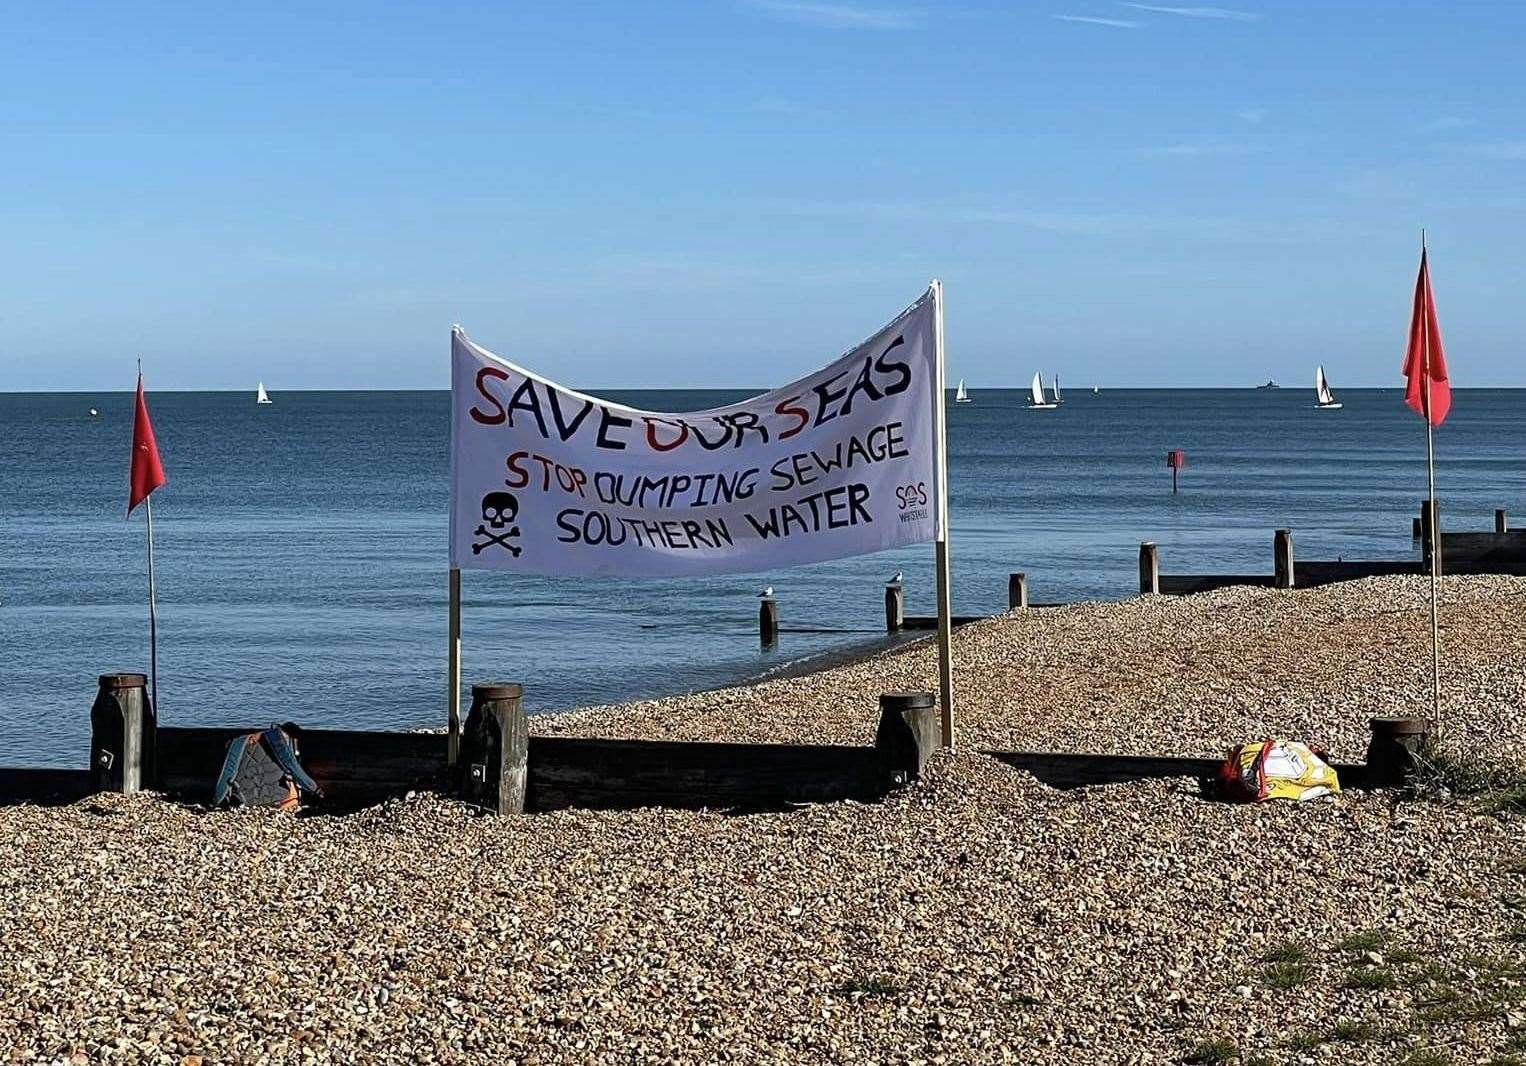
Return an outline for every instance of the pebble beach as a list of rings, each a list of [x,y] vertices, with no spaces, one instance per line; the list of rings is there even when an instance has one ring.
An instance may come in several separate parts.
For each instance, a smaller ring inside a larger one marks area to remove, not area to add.
[[[877,804],[836,803],[765,814],[659,810],[555,813],[496,819],[438,795],[404,797],[349,816],[291,817],[263,811],[206,812],[153,797],[101,795],[67,807],[0,807],[0,1062],[966,1063],[1507,1063],[1526,1053],[1526,834],[1515,816],[1461,798],[1444,801],[1353,790],[1326,804],[1239,806],[1211,801],[1186,777],[1059,791],[983,753],[1010,750],[1221,756],[1230,745],[1274,735],[1308,741],[1346,762],[1362,759],[1371,715],[1423,715],[1431,688],[1426,581],[1385,577],[1291,593],[1251,588],[1016,612],[955,631],[958,738],[918,782]],[[766,683],[532,720],[536,733],[671,739],[869,743],[880,691],[935,688],[935,651],[925,640],[854,663]],[[1449,745],[1526,767],[1526,579],[1469,576],[1442,582],[1443,716]]]

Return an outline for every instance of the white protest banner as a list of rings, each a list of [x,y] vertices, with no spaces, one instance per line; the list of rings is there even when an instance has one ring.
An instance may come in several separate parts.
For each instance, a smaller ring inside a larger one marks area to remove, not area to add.
[[[667,577],[767,570],[933,541],[943,520],[937,457],[941,409],[936,286],[872,337],[825,368],[794,383],[738,404],[690,414],[640,411],[565,389],[479,348],[457,327],[452,333],[451,566],[545,575],[635,577]]]

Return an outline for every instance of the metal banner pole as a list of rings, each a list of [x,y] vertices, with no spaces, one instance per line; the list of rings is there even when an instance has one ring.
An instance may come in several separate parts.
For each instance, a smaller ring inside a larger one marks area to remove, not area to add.
[[[449,572],[449,624],[447,673],[448,677],[448,766],[454,769],[458,762],[459,756],[461,725],[460,718],[461,631],[461,570],[453,567]]]
[[[932,284],[934,303],[935,381],[935,469],[937,482],[938,520],[935,538],[935,558],[938,615],[937,624],[942,745],[951,748],[954,742],[954,704],[951,627],[952,622],[948,530],[948,498],[946,419],[946,379],[944,351],[944,311],[941,281],[934,280]]]
[[[461,733],[460,705],[461,677],[461,569],[453,566],[449,569],[448,586],[447,718],[448,722],[447,765],[452,774],[459,762]],[[451,380],[450,467],[451,488],[450,549],[453,560],[456,540],[457,506],[456,494],[457,488],[458,417],[455,368],[457,339],[462,335],[461,325],[455,323],[451,329]]]

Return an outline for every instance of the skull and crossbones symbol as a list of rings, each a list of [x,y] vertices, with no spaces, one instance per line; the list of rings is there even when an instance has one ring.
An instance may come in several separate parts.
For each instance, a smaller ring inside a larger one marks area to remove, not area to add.
[[[474,535],[485,539],[472,545],[474,555],[495,544],[507,551],[517,558],[523,550],[520,546],[508,543],[509,539],[520,536],[520,528],[514,524],[519,508],[517,497],[512,493],[503,490],[486,493],[482,499],[482,515],[484,523],[477,526]],[[504,530],[495,534],[494,530]]]

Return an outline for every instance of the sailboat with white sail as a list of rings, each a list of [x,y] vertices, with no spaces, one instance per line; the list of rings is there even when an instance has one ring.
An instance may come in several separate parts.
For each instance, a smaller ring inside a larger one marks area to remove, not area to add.
[[[257,388],[256,405],[269,405],[273,402],[268,395],[262,381],[257,384]]]
[[[1322,365],[1317,367],[1315,379],[1317,400],[1316,407],[1320,409],[1333,410],[1342,408],[1343,404],[1336,399],[1331,391]]]
[[[967,393],[965,379],[961,378],[957,387],[955,398],[955,403],[968,403],[972,402],[969,398]]]
[[[1031,382],[1028,408],[1038,410],[1049,410],[1057,408],[1059,401],[1051,401],[1046,398],[1040,373],[1036,371]]]
[[[1053,396],[1052,394],[1053,403],[1057,406],[1063,404],[1063,400],[1061,396],[1058,375],[1054,375]]]

